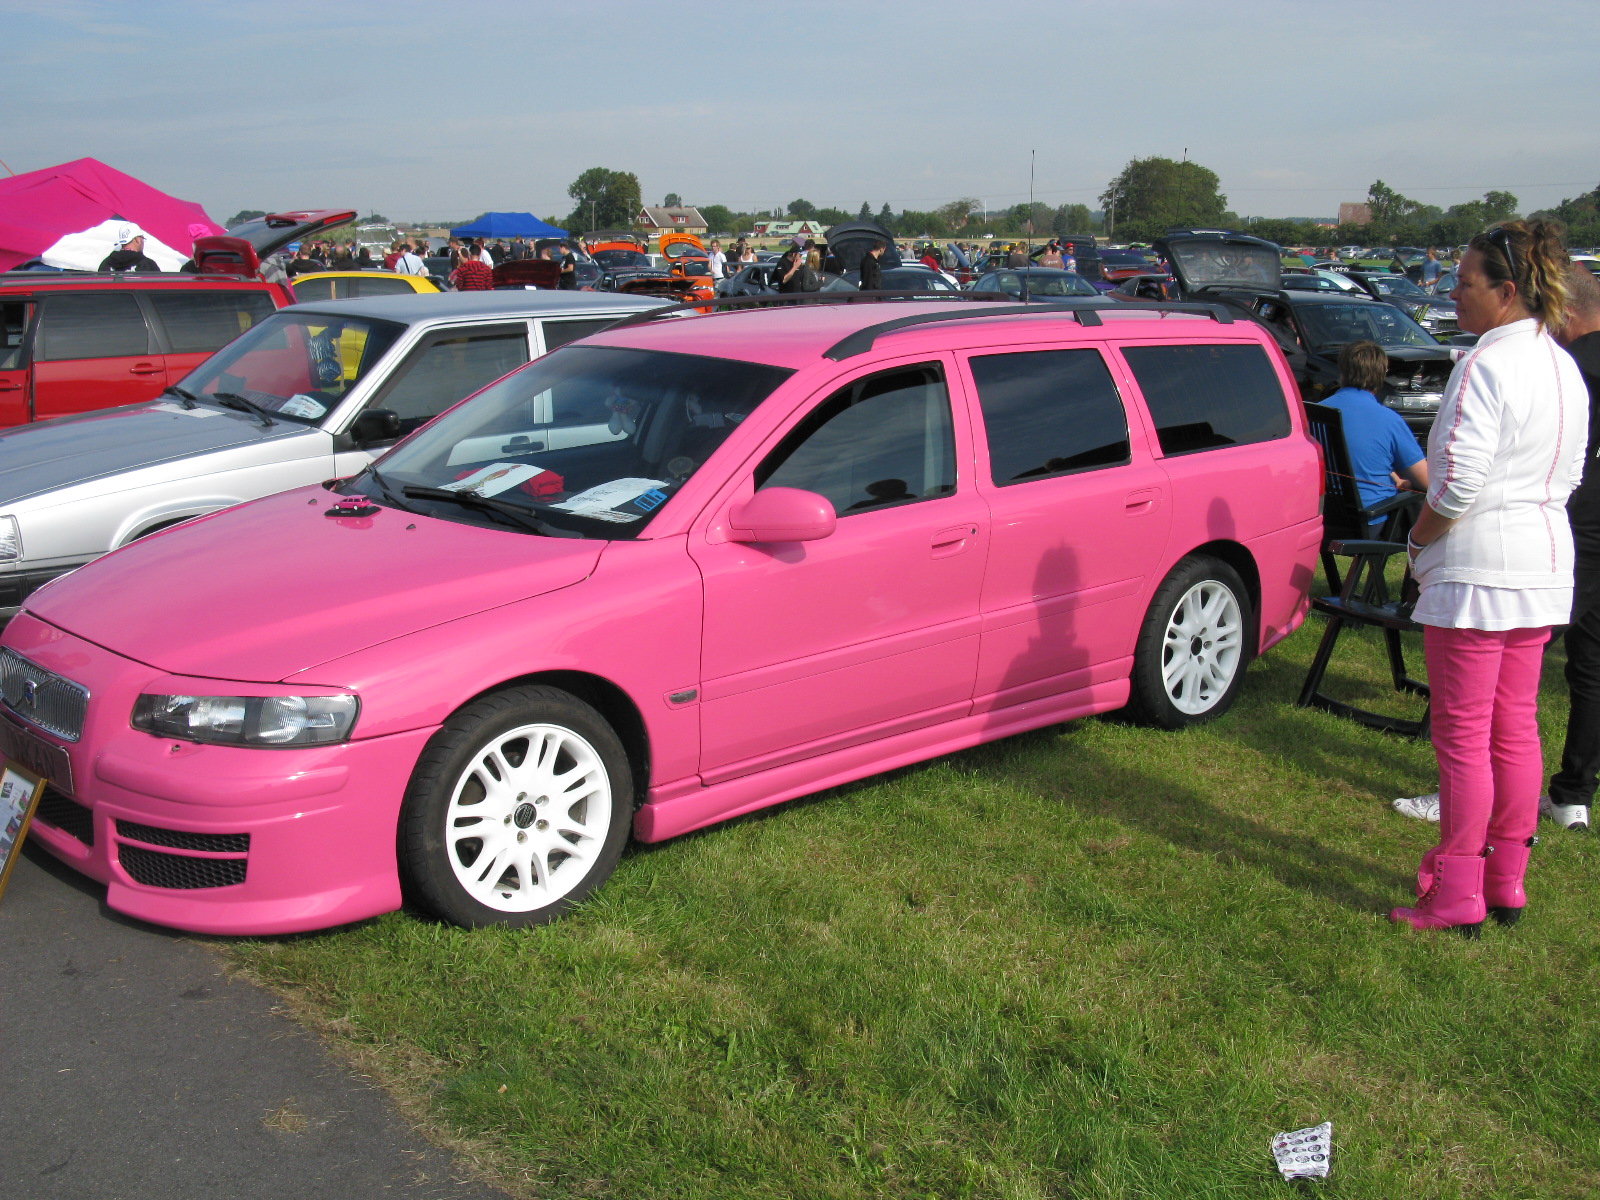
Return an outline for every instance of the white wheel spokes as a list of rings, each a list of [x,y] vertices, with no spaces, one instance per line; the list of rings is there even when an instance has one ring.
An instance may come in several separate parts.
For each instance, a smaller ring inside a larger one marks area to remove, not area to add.
[[[594,863],[611,824],[613,798],[603,762],[594,747],[575,732],[559,725],[526,725],[500,735],[484,745],[458,779],[445,817],[446,850],[456,878],[475,900],[499,911],[522,912],[547,906],[579,885]]]
[[[1238,671],[1243,638],[1242,619],[1237,599],[1229,588],[1214,580],[1205,580],[1191,587],[1176,604],[1166,630],[1162,658],[1164,688],[1175,707],[1191,716],[1207,711],[1223,698]]]

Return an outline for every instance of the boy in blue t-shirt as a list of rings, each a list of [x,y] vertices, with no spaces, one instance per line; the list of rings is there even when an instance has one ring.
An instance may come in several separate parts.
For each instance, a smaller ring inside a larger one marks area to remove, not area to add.
[[[1398,493],[1400,480],[1410,485],[1413,490],[1425,491],[1428,485],[1426,457],[1414,435],[1399,414],[1379,402],[1375,394],[1384,382],[1389,362],[1381,346],[1371,341],[1356,341],[1343,346],[1338,357],[1341,388],[1320,402],[1341,412],[1344,435],[1361,502],[1366,509]],[[1375,534],[1383,523],[1379,520],[1371,526]]]

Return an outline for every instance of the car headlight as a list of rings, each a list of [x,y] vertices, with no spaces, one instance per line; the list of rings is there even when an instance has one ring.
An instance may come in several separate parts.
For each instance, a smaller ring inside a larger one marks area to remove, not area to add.
[[[141,694],[136,702],[131,719],[132,727],[160,736],[214,744],[276,747],[318,745],[342,742],[350,737],[359,708],[359,698],[349,695],[245,697]]]
[[[22,556],[22,544],[19,527],[15,518],[10,516],[0,516],[0,562],[10,562],[20,560]]]

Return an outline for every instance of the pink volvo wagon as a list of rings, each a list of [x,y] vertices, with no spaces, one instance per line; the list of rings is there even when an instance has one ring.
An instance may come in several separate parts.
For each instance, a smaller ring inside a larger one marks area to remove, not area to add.
[[[392,911],[406,893],[441,918],[465,925],[537,923],[558,916],[603,883],[630,837],[652,842],[853,779],[1070,718],[1124,707],[1169,729],[1217,717],[1232,702],[1250,660],[1302,621],[1320,538],[1320,468],[1284,360],[1262,329],[1201,306],[1127,306],[1089,300],[1048,307],[947,302],[766,308],[625,324],[542,357],[445,413],[358,476],[254,501],[137,542],[40,589],[0,638],[0,747],[49,777],[33,834],[54,855],[106,885],[109,906],[147,921],[202,932],[262,934],[316,929]]]

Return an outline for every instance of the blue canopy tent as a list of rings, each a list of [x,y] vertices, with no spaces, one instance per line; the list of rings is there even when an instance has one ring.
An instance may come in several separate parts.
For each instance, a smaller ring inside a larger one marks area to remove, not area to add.
[[[450,235],[457,237],[492,237],[563,238],[568,236],[567,231],[555,227],[527,213],[507,212],[489,212],[475,222],[450,229]]]

